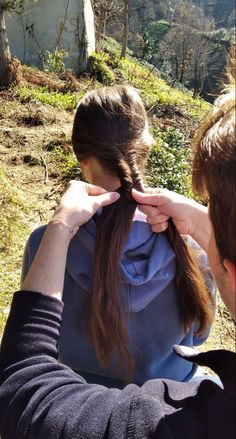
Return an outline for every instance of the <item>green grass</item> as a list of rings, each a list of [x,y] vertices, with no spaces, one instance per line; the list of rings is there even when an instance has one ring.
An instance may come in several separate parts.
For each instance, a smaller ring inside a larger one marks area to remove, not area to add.
[[[20,86],[15,89],[15,94],[19,97],[21,101],[26,102],[34,100],[38,101],[45,105],[49,105],[61,108],[65,110],[71,111],[76,107],[78,100],[77,94],[68,92],[69,93],[64,93],[50,90],[48,87],[44,87]]]
[[[121,73],[128,83],[131,84],[140,90],[145,103],[149,106],[154,104],[165,105],[170,104],[181,108],[189,115],[200,120],[204,115],[211,107],[211,105],[202,99],[194,99],[186,89],[186,92],[170,86],[162,79],[152,72],[149,68],[145,67],[134,61],[127,58],[122,61]]]
[[[3,169],[0,168],[0,208],[1,212],[0,221],[0,265],[1,269],[0,282],[0,336],[6,321],[11,301],[12,293],[19,287],[20,275],[20,270],[24,246],[30,231],[29,223],[27,218],[30,213],[30,207],[21,192],[17,189],[16,185],[13,185],[6,176]]]
[[[86,83],[85,91],[74,93],[69,92],[65,93],[51,90],[49,87],[35,86],[19,86],[15,88],[15,94],[22,102],[26,102],[34,100],[38,101],[45,105],[49,105],[69,111],[73,110],[76,106],[78,101],[84,94],[89,89],[98,87],[100,81],[100,86],[112,84],[121,80],[139,89],[146,105],[150,106],[154,104],[165,105],[169,104],[180,107],[189,115],[200,120],[209,109],[211,105],[200,98],[194,99],[188,90],[184,91],[180,89],[170,86],[153,71],[150,66],[143,65],[143,63],[132,56],[132,52],[128,50],[127,59],[119,60],[120,48],[119,43],[107,37],[104,43],[104,48],[105,52],[96,53],[92,54],[90,64],[91,72],[93,79],[88,86],[88,78],[81,78],[80,84]]]
[[[59,168],[64,180],[69,181],[73,179],[81,179],[82,176],[80,166],[78,161],[72,152],[66,152],[61,146],[57,146],[54,150],[52,156],[52,160],[56,162]]]
[[[144,62],[139,60],[133,56],[133,52],[128,49],[126,59],[119,60],[119,64],[118,71],[125,81],[139,89],[146,104],[151,105],[158,102],[160,105],[169,104],[178,106],[186,111],[187,114],[195,118],[200,119],[204,117],[204,113],[210,109],[212,105],[200,98],[195,99],[191,96],[191,92],[187,90],[183,90],[176,87],[171,87],[152,70],[152,66]],[[121,47],[119,43],[111,38],[105,37],[103,44],[103,48],[107,52],[114,63],[114,58],[119,59]],[[106,55],[106,62],[109,66],[109,56]]]

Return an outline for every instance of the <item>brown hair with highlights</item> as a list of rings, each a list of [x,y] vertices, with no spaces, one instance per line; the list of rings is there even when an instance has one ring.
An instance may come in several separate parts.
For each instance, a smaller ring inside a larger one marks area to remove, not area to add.
[[[229,59],[227,75],[228,77],[228,83],[223,94],[216,101],[211,114],[195,135],[193,146],[193,165],[192,180],[194,189],[200,194],[209,197],[209,211],[214,230],[215,237],[221,260],[227,258],[236,264],[236,233],[235,229],[236,211],[236,159],[235,136],[235,123],[236,119],[235,108],[235,58]]]
[[[153,141],[149,133],[147,115],[141,99],[137,91],[130,86],[121,86],[105,87],[88,93],[79,104],[75,115],[72,138],[73,147],[78,160],[84,160],[89,157],[95,157],[106,171],[119,177],[121,184],[119,191],[121,196],[117,202],[104,208],[97,224],[97,232],[93,265],[93,274],[91,304],[91,330],[98,360],[102,366],[106,367],[111,359],[111,355],[116,352],[120,360],[119,368],[123,368],[127,381],[132,375],[133,363],[129,348],[130,341],[126,330],[126,324],[119,295],[119,287],[121,282],[120,267],[120,255],[131,226],[136,207],[136,203],[131,196],[132,187],[143,192],[142,173]],[[212,317],[209,302],[209,295],[194,257],[190,255],[188,248],[178,233],[173,223],[171,223],[167,234],[176,254],[177,273],[176,278],[179,293],[179,305],[184,324],[186,330],[195,320],[199,321],[199,334],[203,331],[210,322]]]

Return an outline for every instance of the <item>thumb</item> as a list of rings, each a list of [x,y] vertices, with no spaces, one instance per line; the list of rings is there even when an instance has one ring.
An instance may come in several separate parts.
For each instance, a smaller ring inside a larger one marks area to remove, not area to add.
[[[156,205],[157,205],[158,194],[157,193],[155,194],[145,193],[139,192],[135,189],[132,189],[132,196],[138,204]]]
[[[97,208],[109,205],[117,201],[120,197],[119,193],[115,192],[109,192],[96,196],[94,196],[94,200],[96,208]]]

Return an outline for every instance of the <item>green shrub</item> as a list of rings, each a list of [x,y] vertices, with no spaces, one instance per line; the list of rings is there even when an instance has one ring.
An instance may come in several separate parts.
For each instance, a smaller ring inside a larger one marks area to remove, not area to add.
[[[122,65],[121,61],[119,57],[116,52],[112,51],[108,52],[105,51],[105,52],[108,56],[107,61],[106,59],[106,64],[113,69],[120,69]]]
[[[61,73],[65,71],[65,65],[64,61],[67,56],[68,58],[68,54],[64,49],[60,49],[56,48],[55,50],[51,52],[48,50],[46,50],[43,56],[44,71],[45,70],[50,71],[56,73]]]
[[[192,196],[191,186],[190,169],[189,157],[190,153],[189,146],[189,138],[176,129],[172,128],[162,133],[159,128],[155,128],[153,133],[156,142],[151,151],[147,168],[147,182],[150,187],[161,187],[173,190],[187,196]]]
[[[88,71],[94,75],[98,81],[105,85],[110,85],[114,83],[115,79],[115,75],[111,68],[107,65],[109,61],[109,55],[105,53],[101,52],[97,53],[93,52],[89,58],[88,61]]]

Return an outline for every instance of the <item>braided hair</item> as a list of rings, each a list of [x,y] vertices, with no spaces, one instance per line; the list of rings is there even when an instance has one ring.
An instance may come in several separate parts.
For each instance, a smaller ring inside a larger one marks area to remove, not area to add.
[[[91,301],[91,333],[97,357],[102,367],[106,367],[109,363],[113,353],[117,353],[119,360],[118,366],[128,381],[132,378],[133,362],[129,349],[129,341],[119,292],[121,280],[120,269],[120,260],[121,252],[132,224],[133,218],[137,205],[131,195],[132,188],[143,191],[142,175],[149,153],[150,148],[153,140],[149,133],[147,117],[143,103],[137,91],[130,86],[115,86],[102,88],[87,94],[78,106],[73,127],[72,142],[75,154],[80,161],[90,157],[95,157],[106,170],[119,178],[121,185],[119,189],[120,197],[117,202],[104,208],[97,222],[97,231],[93,264],[93,273]],[[176,283],[182,292],[179,302],[186,330],[197,317],[200,323],[199,331],[203,331],[211,319],[208,294],[195,260],[190,255],[187,247],[178,233],[173,224],[171,224],[167,235],[176,253],[177,261],[177,270]]]

